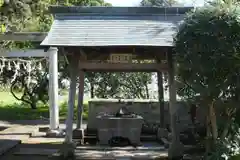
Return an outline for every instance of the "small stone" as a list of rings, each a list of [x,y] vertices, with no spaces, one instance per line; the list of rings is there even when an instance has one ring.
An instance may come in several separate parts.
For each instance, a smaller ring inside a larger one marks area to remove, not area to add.
[[[64,131],[57,129],[55,130],[48,130],[46,134],[46,137],[53,138],[59,138],[64,136],[65,135]]]

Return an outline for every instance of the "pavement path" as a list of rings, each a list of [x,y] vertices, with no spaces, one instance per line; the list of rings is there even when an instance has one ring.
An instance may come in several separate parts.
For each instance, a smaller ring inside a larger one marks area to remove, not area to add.
[[[48,127],[49,125],[49,121],[47,120],[21,120],[5,121],[1,121],[0,119],[0,127],[6,127],[21,126],[21,125],[26,126],[31,126],[44,127]],[[65,128],[65,123],[63,120],[60,124],[60,128]],[[83,128],[86,128],[87,124],[87,122],[85,121],[83,121]],[[76,125],[74,122],[73,126],[76,127]]]
[[[38,132],[38,127],[48,127],[49,125],[48,121],[38,120],[24,120],[26,121],[20,120],[22,121],[0,121],[0,128],[8,127],[0,132],[0,141],[2,144],[2,146],[0,142],[0,152],[1,150],[6,153],[0,157],[1,160],[24,160],[28,159],[41,160],[45,160],[49,159],[48,155],[51,155],[58,152],[62,145],[61,145],[65,138],[47,138],[40,135],[38,136],[30,137],[31,132]],[[77,147],[75,151],[76,157],[78,159],[90,159],[94,158],[99,159],[109,158],[114,159],[141,159],[149,160],[157,157],[161,157],[163,158],[167,157],[167,151],[161,148],[156,151],[152,149],[142,150],[135,149],[133,150],[126,150],[121,147],[122,149],[111,150],[91,148],[91,146],[85,148]],[[65,124],[61,123],[60,128],[63,129],[65,128]],[[15,140],[21,140],[23,144],[16,143]],[[83,127],[86,127],[86,123],[84,123]],[[11,146],[9,141],[13,141]],[[8,145],[8,148],[4,147]],[[8,150],[8,152],[4,151]]]

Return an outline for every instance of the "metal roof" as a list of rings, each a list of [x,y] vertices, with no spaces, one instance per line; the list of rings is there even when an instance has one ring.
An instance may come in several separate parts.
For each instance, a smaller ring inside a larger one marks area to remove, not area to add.
[[[184,14],[192,8],[188,7],[171,7],[167,8],[151,7],[51,7],[50,10],[55,14],[55,19],[48,35],[41,44],[45,46],[172,46],[173,36],[176,32],[177,27],[180,21],[184,19]]]

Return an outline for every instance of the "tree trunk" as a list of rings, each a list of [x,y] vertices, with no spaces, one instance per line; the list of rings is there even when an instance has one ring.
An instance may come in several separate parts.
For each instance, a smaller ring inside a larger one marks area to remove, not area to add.
[[[211,149],[211,129],[210,118],[209,109],[207,110],[206,123],[206,155],[208,155],[210,153]]]
[[[221,135],[221,139],[224,139],[228,134],[230,122],[229,120],[225,123],[224,128]]]
[[[206,124],[207,122],[206,126],[207,128],[206,132],[207,130],[206,145],[206,153],[209,154],[215,147],[216,142],[218,137],[218,130],[216,116],[214,105],[214,101],[213,101],[208,105],[207,114],[207,119]]]
[[[146,98],[149,99],[150,98],[149,93],[149,89],[147,84],[145,84],[146,94]]]
[[[33,109],[37,109],[36,104],[37,103],[33,102],[31,104],[31,108]]]
[[[37,109],[37,101],[35,97],[34,96],[30,96],[31,108],[33,109]]]
[[[94,84],[90,83],[90,97],[93,98],[94,98]]]
[[[68,144],[72,144],[72,140],[73,132],[72,134],[73,128],[74,110],[75,102],[76,92],[77,76],[78,72],[77,67],[79,63],[78,58],[79,57],[73,57],[73,56],[69,58],[70,64],[69,68],[70,74],[70,84],[68,100],[68,108],[67,115],[66,126],[66,130],[65,143]]]
[[[209,109],[209,110],[211,125],[213,140],[213,141],[215,144],[218,137],[218,130],[216,116],[214,105],[214,101],[210,104]]]

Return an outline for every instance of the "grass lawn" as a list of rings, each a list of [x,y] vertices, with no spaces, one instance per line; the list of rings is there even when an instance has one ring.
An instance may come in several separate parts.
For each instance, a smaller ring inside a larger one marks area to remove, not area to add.
[[[28,120],[41,119],[42,117],[47,118],[49,118],[49,109],[48,105],[39,104],[37,109],[34,110],[29,107],[29,106],[22,104],[22,102],[18,101],[12,96],[10,92],[5,92],[1,91],[0,94],[0,120]],[[59,107],[59,111],[60,119],[66,119],[67,111],[67,95],[65,99],[65,96],[63,100],[60,104]],[[88,111],[88,106],[86,101],[84,104],[84,108],[83,119],[87,119]],[[75,120],[76,118],[76,106],[75,108]]]

